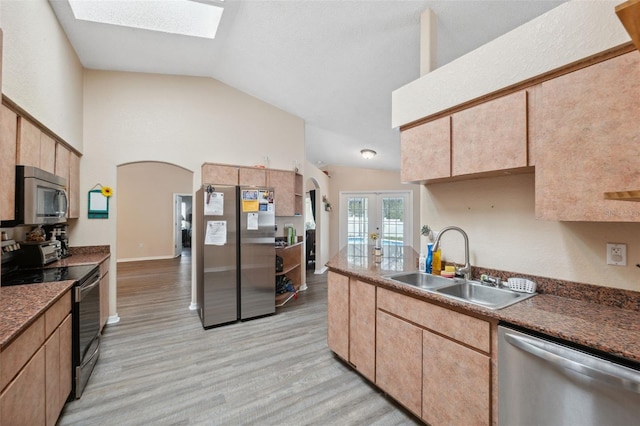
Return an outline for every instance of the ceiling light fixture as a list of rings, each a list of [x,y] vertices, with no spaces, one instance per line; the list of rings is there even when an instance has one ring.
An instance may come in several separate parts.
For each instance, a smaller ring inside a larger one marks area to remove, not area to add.
[[[364,149],[360,151],[360,152],[363,158],[368,159],[370,159],[377,155],[377,152],[371,149]]]

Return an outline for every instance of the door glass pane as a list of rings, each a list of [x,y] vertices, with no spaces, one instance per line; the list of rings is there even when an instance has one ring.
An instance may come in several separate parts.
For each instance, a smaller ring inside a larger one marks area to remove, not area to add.
[[[347,246],[349,255],[354,255],[365,256],[367,252],[369,221],[369,207],[368,198],[364,197],[350,197],[347,201]]]
[[[400,246],[404,245],[404,197],[384,197],[382,201],[382,242],[383,246]]]

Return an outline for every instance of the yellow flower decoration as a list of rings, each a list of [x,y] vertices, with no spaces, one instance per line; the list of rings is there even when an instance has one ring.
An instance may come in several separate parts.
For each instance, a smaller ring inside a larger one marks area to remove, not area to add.
[[[370,236],[371,239],[375,241],[375,239],[376,241],[379,237],[378,233],[371,233]]]
[[[101,190],[102,195],[108,198],[112,196],[113,194],[113,190],[111,187],[107,186],[103,186]]]

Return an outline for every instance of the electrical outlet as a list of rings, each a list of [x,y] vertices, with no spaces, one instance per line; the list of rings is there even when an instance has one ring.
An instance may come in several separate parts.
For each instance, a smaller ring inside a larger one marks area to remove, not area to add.
[[[606,243],[607,251],[606,257],[607,261],[607,265],[627,266],[626,253],[627,244],[620,244]]]

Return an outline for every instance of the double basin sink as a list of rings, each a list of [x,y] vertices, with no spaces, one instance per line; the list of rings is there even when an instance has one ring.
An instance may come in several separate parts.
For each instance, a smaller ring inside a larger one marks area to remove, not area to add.
[[[417,271],[384,276],[386,278],[398,283],[414,287],[457,300],[470,303],[490,309],[497,310],[527,299],[536,295],[538,293],[523,293],[504,288],[491,287],[476,281],[471,281],[461,278],[456,278],[452,279]]]

